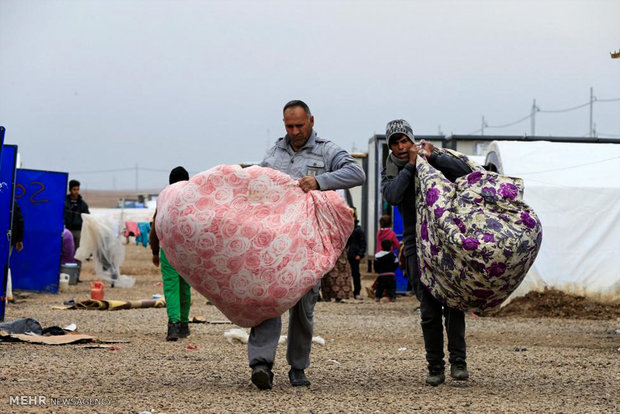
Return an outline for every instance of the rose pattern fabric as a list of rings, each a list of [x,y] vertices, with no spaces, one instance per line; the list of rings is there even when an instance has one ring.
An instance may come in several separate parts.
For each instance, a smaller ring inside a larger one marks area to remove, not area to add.
[[[279,316],[291,307],[332,268],[345,247],[346,242],[353,229],[353,212],[334,191],[313,191],[305,193],[289,175],[272,169],[255,166],[244,169],[239,166],[221,165],[165,188],[158,198],[156,226],[162,248],[170,262],[186,281],[208,299],[233,322],[244,327],[252,327],[269,318]]]
[[[482,311],[497,308],[519,285],[536,258],[542,239],[542,226],[534,211],[522,201],[523,185],[521,179],[504,176],[485,170],[480,166],[468,160],[465,155],[447,149],[436,149],[441,153],[462,159],[473,171],[452,183],[422,157],[418,157],[416,165],[416,194],[417,232],[420,236],[417,246],[419,274],[422,282],[435,298],[448,306],[466,311]]]

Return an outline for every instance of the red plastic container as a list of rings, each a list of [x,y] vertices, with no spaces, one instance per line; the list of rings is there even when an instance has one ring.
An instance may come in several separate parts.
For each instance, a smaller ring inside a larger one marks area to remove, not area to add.
[[[97,281],[93,282],[90,282],[89,284],[91,291],[91,299],[94,300],[104,300],[104,286],[103,282]]]

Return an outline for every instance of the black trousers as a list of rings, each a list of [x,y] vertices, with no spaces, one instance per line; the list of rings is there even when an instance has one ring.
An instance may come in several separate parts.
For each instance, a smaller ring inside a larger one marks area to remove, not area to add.
[[[420,303],[421,322],[429,371],[443,371],[445,366],[444,351],[443,321],[445,318],[445,327],[448,343],[449,363],[454,364],[464,364],[466,360],[465,321],[464,312],[444,305],[432,296],[425,286],[420,282],[417,271],[416,256],[407,256],[407,268],[410,275],[416,275],[413,279],[414,290]]]
[[[353,291],[354,297],[360,295],[361,289],[361,279],[359,267],[360,263],[360,260],[356,260],[354,256],[353,258],[348,259],[349,263],[350,263],[354,289]]]
[[[377,277],[377,285],[375,295],[375,299],[382,299],[384,289],[385,289],[389,298],[394,299],[396,298],[396,280],[394,274],[389,276],[381,276]]]

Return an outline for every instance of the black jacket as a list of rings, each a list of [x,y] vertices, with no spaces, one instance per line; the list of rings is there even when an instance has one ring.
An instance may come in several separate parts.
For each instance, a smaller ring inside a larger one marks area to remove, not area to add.
[[[354,260],[356,256],[364,257],[366,252],[366,243],[365,234],[363,230],[359,225],[356,219],[354,229],[352,233],[347,242],[348,250],[348,260]]]
[[[403,239],[405,247],[405,256],[416,256],[416,219],[415,196],[415,179],[416,167],[408,163],[399,172],[397,176],[391,179],[387,177],[385,167],[382,172],[382,180],[381,184],[383,197],[390,205],[397,205],[403,220]],[[449,180],[454,182],[456,179],[471,172],[466,163],[449,155],[439,154],[433,152],[428,160],[431,165],[442,172]]]
[[[398,267],[398,259],[394,253],[385,251],[380,251],[375,255],[374,266],[375,271],[377,274],[394,273]]]
[[[78,198],[76,202],[72,203],[70,195],[66,195],[64,207],[64,219],[65,227],[70,230],[81,230],[82,226],[82,219],[80,215],[81,213],[90,214],[89,209],[87,203],[83,199],[81,195],[78,195]]]
[[[13,208],[13,213],[11,229],[11,245],[14,246],[19,242],[23,242],[24,232],[24,220],[18,203],[14,199]]]

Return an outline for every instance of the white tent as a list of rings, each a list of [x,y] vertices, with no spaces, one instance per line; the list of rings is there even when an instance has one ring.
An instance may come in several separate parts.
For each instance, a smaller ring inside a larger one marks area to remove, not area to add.
[[[524,199],[538,215],[543,225],[543,241],[538,257],[521,285],[510,298],[524,295],[531,290],[541,290],[547,287],[608,302],[620,300],[620,144],[553,143],[545,141],[528,142],[506,141],[494,141],[489,147],[485,162],[495,164],[499,172],[505,175],[523,178],[525,187]]]

